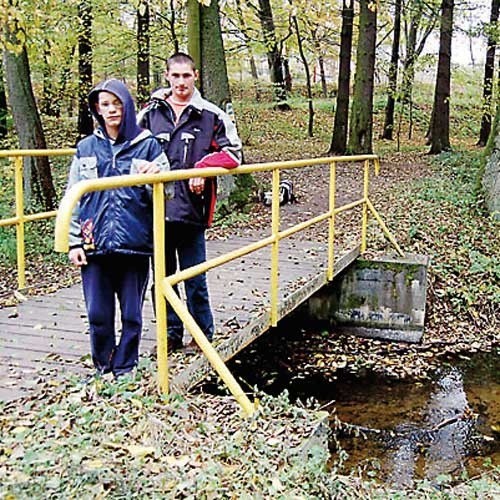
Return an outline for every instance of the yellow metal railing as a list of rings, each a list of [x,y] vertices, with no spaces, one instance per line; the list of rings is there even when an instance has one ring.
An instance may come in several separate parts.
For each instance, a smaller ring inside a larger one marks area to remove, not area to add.
[[[75,149],[61,149],[57,150],[49,149],[44,150],[0,150],[0,158],[8,158],[13,162],[14,166],[15,211],[15,217],[0,219],[0,227],[16,225],[17,278],[18,284],[18,289],[23,289],[26,285],[25,232],[25,223],[55,217],[57,210],[32,214],[25,214],[23,172],[23,157],[47,156],[49,157],[58,156],[69,156],[74,154]]]
[[[141,174],[82,181],[73,186],[65,195],[58,210],[55,232],[55,250],[63,252],[68,251],[70,222],[73,209],[83,194],[88,192],[144,184],[153,184],[154,238],[154,270],[157,336],[158,383],[162,392],[169,393],[166,323],[166,299],[170,303],[211,364],[247,414],[253,414],[254,407],[211,344],[207,339],[175,292],[173,285],[267,246],[271,246],[270,325],[275,326],[278,320],[278,261],[280,240],[322,221],[328,220],[328,254],[327,279],[332,281],[334,273],[335,218],[337,214],[356,207],[362,206],[361,235],[361,252],[366,251],[368,212],[372,213],[385,234],[400,255],[404,255],[402,251],[368,198],[370,166],[372,161],[377,175],[379,171],[379,158],[375,155],[332,157],[304,160],[244,165],[232,170],[213,168],[181,170],[159,174]],[[167,277],[165,271],[164,183],[196,177],[207,177],[255,173],[272,171],[272,224],[270,236]],[[279,186],[281,170],[298,168],[326,164],[330,166],[329,205],[328,211],[280,232]],[[360,199],[339,207],[335,207],[336,165],[342,162],[362,162],[364,171],[363,194]]]

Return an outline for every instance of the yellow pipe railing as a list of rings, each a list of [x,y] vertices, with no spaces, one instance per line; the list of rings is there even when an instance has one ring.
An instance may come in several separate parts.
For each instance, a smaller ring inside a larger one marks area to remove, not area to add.
[[[336,216],[335,207],[336,181],[336,162],[331,162],[330,167],[329,201],[328,236],[328,250],[327,273],[328,282],[332,280],[334,276],[334,254],[335,250],[334,246],[335,234],[335,214]]]
[[[370,162],[374,163],[377,176],[380,166],[377,155],[357,155],[246,165],[230,170],[215,168],[180,170],[159,174],[142,174],[82,181],[73,186],[62,199],[57,215],[55,233],[55,249],[65,253],[68,249],[70,219],[73,209],[83,194],[93,191],[145,184],[153,184],[154,238],[154,271],[157,335],[158,383],[161,391],[168,394],[168,350],[166,330],[166,299],[171,304],[202,351],[247,414],[254,412],[254,406],[233,377],[218,354],[175,293],[173,285],[267,246],[271,246],[270,325],[275,326],[278,320],[279,258],[279,240],[327,219],[329,223],[327,280],[333,279],[334,267],[335,215],[362,205],[361,236],[361,246],[365,251],[368,225],[368,212],[372,213],[384,232],[399,254],[404,255],[369,199],[369,176]],[[165,250],[164,204],[163,183],[192,178],[245,174],[272,171],[272,220],[271,235],[258,241],[166,277],[164,260]],[[280,232],[280,215],[279,192],[280,170],[324,164],[330,165],[329,210]],[[336,164],[342,162],[364,162],[363,189],[363,198],[335,208],[336,174]]]
[[[280,201],[279,196],[280,170],[277,168],[272,170],[272,191],[273,195],[272,200],[272,219],[271,228],[272,236],[271,259],[271,279],[270,302],[271,306],[270,321],[272,327],[276,326],[278,321],[278,307],[279,277],[278,273],[279,265],[279,243],[280,239],[279,235],[280,219]]]
[[[69,156],[74,154],[75,149],[62,149],[58,150],[50,149],[42,149],[38,150],[0,150],[0,158],[7,158],[14,162],[15,215],[15,217],[0,219],[0,227],[16,225],[16,244],[18,289],[23,289],[26,285],[25,243],[25,223],[44,219],[48,219],[56,216],[57,211],[50,211],[33,214],[25,214],[23,172],[23,158],[27,157],[54,156]]]
[[[155,286],[154,292],[155,296],[156,329],[157,345],[157,359],[162,361],[158,363],[158,384],[162,393],[168,394],[169,390],[168,379],[168,361],[167,326],[167,316],[165,296],[160,286]],[[155,202],[153,205],[153,219],[155,222],[155,229],[153,237],[155,253],[154,266],[154,277],[164,277],[166,272],[165,259],[165,225],[156,223],[156,221],[164,221],[165,217],[164,195],[163,184],[158,183],[153,185],[153,198]]]
[[[58,211],[25,214],[23,182],[23,157],[38,156],[71,156],[75,149],[48,150],[20,150],[0,151],[0,158],[10,158],[14,163],[15,201],[15,217],[0,219],[0,226],[16,225],[16,245],[18,277],[18,285],[20,289],[25,287],[25,223],[54,217],[57,213],[55,250],[66,252],[68,248],[69,226],[72,210],[82,195],[88,192],[142,184],[153,184],[155,262],[154,266],[155,282],[161,284],[155,287],[157,334],[158,381],[161,392],[168,393],[168,369],[166,325],[166,300],[168,300],[184,322],[186,327],[246,413],[251,414],[254,408],[210,343],[205,337],[173,290],[173,285],[203,272],[270,245],[271,255],[270,326],[276,326],[278,319],[279,261],[279,241],[320,222],[328,219],[328,253],[327,280],[333,279],[334,267],[335,215],[362,205],[361,236],[361,250],[366,251],[367,242],[368,212],[373,215],[387,237],[400,255],[404,254],[369,199],[369,176],[370,162],[374,162],[375,174],[379,173],[380,165],[378,157],[374,155],[344,156],[259,164],[242,166],[230,171],[220,168],[197,170],[184,170],[154,175],[133,175],[79,182],[64,196]],[[206,177],[261,172],[272,171],[272,214],[271,235],[263,239],[165,278],[165,253],[164,200],[163,183],[193,177]],[[298,168],[324,164],[330,165],[329,207],[328,211],[280,232],[280,215],[279,194],[280,170]],[[364,162],[363,198],[335,208],[336,178],[336,164],[343,162]]]

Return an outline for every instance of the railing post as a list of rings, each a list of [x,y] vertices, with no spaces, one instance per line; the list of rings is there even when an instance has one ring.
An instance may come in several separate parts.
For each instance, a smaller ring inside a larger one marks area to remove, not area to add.
[[[328,244],[328,253],[327,276],[327,281],[332,281],[334,274],[334,261],[335,227],[335,205],[336,183],[336,162],[332,162],[330,166],[329,200],[329,210],[330,216],[328,220],[329,221]]]
[[[280,185],[280,171],[278,167],[272,170],[272,232],[273,242],[271,250],[271,282],[270,299],[271,303],[270,322],[273,327],[277,325],[278,320],[278,316],[279,268],[279,242],[280,214],[279,183]]]
[[[365,160],[364,165],[364,171],[363,194],[362,217],[361,240],[361,247],[360,249],[361,253],[365,253],[367,246],[367,237],[368,215],[368,205],[367,203],[369,191],[369,172],[370,164],[369,160]]]
[[[154,288],[156,327],[157,347],[158,379],[158,384],[160,391],[164,394],[168,394],[169,390],[168,361],[167,330],[167,317],[165,296],[163,290],[163,283],[166,271],[165,264],[165,211],[164,188],[163,183],[155,183],[153,186],[153,217],[154,259]]]
[[[186,307],[176,293],[171,285],[165,279],[166,283],[162,288],[170,305],[181,319],[185,327],[189,331],[207,359],[243,409],[247,416],[251,416],[255,411],[255,407],[231,373],[215,349],[206,337]]]
[[[16,226],[16,238],[17,258],[18,288],[21,289],[25,288],[26,284],[25,265],[25,251],[24,210],[23,172],[23,158],[19,156],[14,157],[15,177],[15,195],[16,217],[17,221]]]

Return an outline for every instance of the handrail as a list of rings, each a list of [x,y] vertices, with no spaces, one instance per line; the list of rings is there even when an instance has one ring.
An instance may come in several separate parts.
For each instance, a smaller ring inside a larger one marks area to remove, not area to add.
[[[28,150],[0,150],[0,158],[7,158],[12,160],[14,164],[15,206],[15,216],[10,218],[0,219],[0,227],[16,225],[16,238],[17,270],[18,289],[23,289],[26,285],[25,252],[25,234],[24,227],[25,223],[55,217],[57,212],[55,210],[28,215],[24,213],[25,208],[24,203],[23,168],[23,163],[22,159],[26,157],[55,156],[70,156],[77,150],[69,149],[50,149]]]
[[[166,323],[166,299],[170,303],[206,356],[247,414],[253,413],[254,407],[231,374],[218,354],[175,293],[173,286],[179,282],[267,246],[271,246],[270,325],[275,326],[278,320],[278,280],[279,244],[281,240],[322,221],[328,220],[328,249],[327,280],[333,279],[334,267],[335,215],[361,205],[362,209],[361,230],[361,252],[365,252],[368,222],[368,213],[372,214],[386,236],[400,255],[404,255],[394,238],[369,199],[369,170],[372,161],[378,176],[380,166],[378,157],[374,155],[342,156],[245,165],[232,170],[214,168],[181,170],[159,174],[141,174],[82,181],[73,186],[63,198],[58,211],[43,212],[32,214],[24,214],[23,171],[23,158],[33,156],[68,156],[74,154],[74,149],[46,149],[42,150],[0,150],[0,158],[10,158],[14,161],[15,182],[16,216],[0,220],[0,226],[16,225],[18,284],[20,289],[25,287],[25,266],[24,223],[56,216],[55,237],[55,251],[67,252],[69,242],[69,226],[72,212],[81,197],[88,192],[136,185],[153,184],[154,240],[155,263],[154,270],[156,287],[155,292],[157,331],[158,380],[161,391],[168,394],[168,369]],[[196,177],[207,177],[246,174],[272,171],[271,235],[260,240],[167,277],[165,275],[164,250],[164,183]],[[279,183],[281,170],[327,164],[330,168],[329,203],[328,211],[286,229],[280,231]],[[335,207],[336,175],[337,163],[363,162],[363,194],[360,199],[339,207]]]
[[[158,383],[162,392],[168,393],[168,359],[166,327],[166,299],[176,312],[209,361],[240,404],[247,415],[252,414],[255,408],[227,368],[215,349],[207,339],[175,292],[173,286],[177,283],[264,247],[271,246],[270,325],[275,326],[278,320],[278,262],[280,240],[321,221],[329,220],[327,280],[333,280],[334,273],[335,215],[358,206],[362,206],[361,235],[361,252],[365,252],[369,211],[373,214],[383,231],[400,255],[404,254],[368,198],[370,162],[373,162],[377,176],[380,168],[378,155],[360,155],[355,156],[344,156],[244,165],[231,170],[215,167],[200,169],[179,170],[157,174],[139,174],[80,181],[71,188],[62,199],[57,215],[55,231],[55,250],[62,252],[68,251],[71,214],[79,200],[86,192],[137,185],[153,184],[154,265],[158,370]],[[272,171],[272,222],[271,235],[261,240],[179,272],[171,276],[166,277],[164,258],[165,254],[164,197],[163,183],[192,178],[245,174]],[[329,207],[327,212],[282,231],[279,230],[280,224],[279,183],[281,170],[326,164],[330,166]],[[362,199],[335,208],[336,164],[347,162],[363,162],[364,174]]]

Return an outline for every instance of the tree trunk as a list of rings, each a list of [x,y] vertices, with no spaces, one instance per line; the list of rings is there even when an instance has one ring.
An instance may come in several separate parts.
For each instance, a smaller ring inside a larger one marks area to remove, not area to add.
[[[3,64],[0,58],[0,139],[5,137],[8,131],[7,124],[7,118],[8,112],[6,95],[4,83]]]
[[[170,0],[170,13],[171,13],[169,25],[169,30],[171,35],[173,47],[174,47],[173,52],[176,53],[180,51],[180,45],[178,36],[175,28],[176,28],[176,0]]]
[[[213,102],[223,109],[231,102],[231,97],[227,73],[227,69],[220,22],[220,14],[218,1],[213,0],[208,7],[200,7],[201,54],[202,84],[202,92],[205,98]]]
[[[141,0],[137,9],[137,105],[140,107],[149,100],[150,92],[150,40],[149,29],[150,21],[149,0]]]
[[[402,100],[404,104],[409,104],[411,101],[412,89],[414,80],[415,64],[417,57],[416,50],[418,28],[422,17],[422,13],[420,8],[418,8],[417,12],[411,14],[410,25],[407,31],[406,42],[406,53],[403,65],[403,69]]]
[[[223,109],[233,116],[230,89],[227,74],[227,69],[220,22],[220,14],[218,1],[212,0],[209,6],[200,6],[199,11],[200,14],[199,21],[200,34],[199,32],[201,65],[201,90],[204,97]],[[218,194],[221,199],[226,198],[235,188],[235,180],[233,175],[220,177],[218,184]]]
[[[342,18],[341,37],[339,61],[338,87],[337,94],[335,115],[333,131],[329,154],[344,154],[346,150],[348,125],[349,104],[352,46],[354,13],[353,0],[343,0]]]
[[[486,56],[484,71],[483,90],[483,103],[484,111],[482,117],[479,138],[477,145],[480,146],[486,146],[491,129],[492,114],[491,113],[495,62],[496,37],[491,34],[488,37]],[[492,0],[491,4],[490,25],[491,30],[497,23],[499,16],[499,12],[500,0]]]
[[[484,170],[481,181],[483,192],[485,205],[494,220],[500,221],[500,105],[497,104],[496,113],[493,120],[491,133],[486,146],[485,157],[485,163]]]
[[[327,86],[325,69],[324,64],[324,59],[322,55],[321,54],[318,58],[318,62],[320,73],[320,77],[322,92],[323,98],[327,98],[328,94],[328,90]]]
[[[292,91],[293,82],[290,70],[289,62],[288,57],[282,57],[283,67],[283,72],[286,92],[289,93]]]
[[[62,96],[66,96],[68,82],[69,82],[72,76],[72,63],[76,49],[76,45],[73,45],[64,64],[64,68],[61,72],[58,89],[59,94],[60,98],[55,101],[54,106],[54,115],[59,118],[61,114]]]
[[[281,55],[278,46],[270,0],[258,0],[259,8],[258,13],[263,32],[264,40],[267,51],[267,57],[271,81],[273,85],[276,104],[277,109],[282,110],[289,110],[290,108],[287,102],[287,95],[283,71],[283,64]]]
[[[354,154],[372,153],[373,100],[376,34],[377,13],[370,0],[360,0],[359,33],[357,52],[356,70],[351,115],[348,150]]]
[[[259,78],[256,64],[255,59],[252,48],[250,42],[250,38],[248,34],[248,30],[241,5],[241,0],[236,0],[236,9],[238,20],[239,25],[243,38],[246,49],[249,55],[250,69],[253,82],[254,86],[256,102],[260,100]]]
[[[56,116],[55,108],[56,98],[55,100],[54,79],[50,69],[50,64],[49,60],[51,53],[51,48],[48,41],[46,41],[43,48],[42,54],[43,58],[42,69],[42,87],[41,110],[42,113],[48,116]]]
[[[257,67],[253,53],[252,53],[249,58],[250,69],[253,82],[254,86],[255,94],[256,101],[260,101],[260,95],[259,76],[258,72]]]
[[[201,90],[203,86],[202,84],[204,76],[202,71],[201,48],[201,15],[200,11],[201,7],[198,0],[187,0],[186,6],[187,10],[187,23],[188,45],[188,51],[190,56],[192,57],[199,72],[199,77],[198,84]]]
[[[393,140],[394,120],[395,99],[397,88],[397,82],[398,70],[401,23],[401,12],[402,0],[396,0],[395,5],[393,39],[389,72],[389,93],[385,113],[385,117],[384,128],[382,136],[382,139]]]
[[[19,146],[23,149],[46,149],[46,142],[31,83],[31,77],[26,46],[23,45],[19,55],[9,51],[4,51],[4,65],[10,106],[19,140]],[[26,157],[24,165],[25,202],[28,207],[31,202],[31,182],[34,181],[34,191],[38,200],[47,211],[53,210],[55,206],[55,192],[48,157]],[[8,35],[13,37],[12,32]]]
[[[308,137],[313,137],[314,117],[313,99],[311,83],[311,78],[309,66],[308,62],[303,49],[302,37],[300,31],[299,23],[298,22],[297,17],[294,13],[291,18],[296,34],[299,53],[301,59],[303,64],[306,78],[307,93],[308,101]],[[289,0],[290,5],[292,6],[292,0]]]
[[[92,13],[92,2],[89,0],[80,0],[78,7],[78,12],[80,23],[80,30],[78,34],[78,69],[79,75],[78,98],[79,103],[78,122],[79,139],[92,133],[93,129],[93,122],[92,115],[89,109],[87,98],[89,93],[92,88],[92,22],[93,18]]]
[[[453,18],[454,0],[443,0],[441,7],[441,18],[440,43],[437,74],[432,118],[432,122],[430,127],[431,137],[431,145],[430,154],[437,154],[451,149],[449,134],[449,126],[450,110],[449,106],[451,77],[451,46],[452,40]]]
[[[411,0],[405,6],[405,17],[410,17],[410,23],[409,27],[406,31],[406,53],[403,65],[402,84],[401,88],[402,94],[402,106],[409,105],[410,122],[408,132],[408,139],[412,137],[412,125],[413,107],[412,92],[414,81],[416,61],[425,48],[426,41],[436,26],[438,16],[432,9],[428,15],[427,22],[424,23],[424,8],[427,6],[420,0]],[[421,31],[420,41],[418,36]]]

